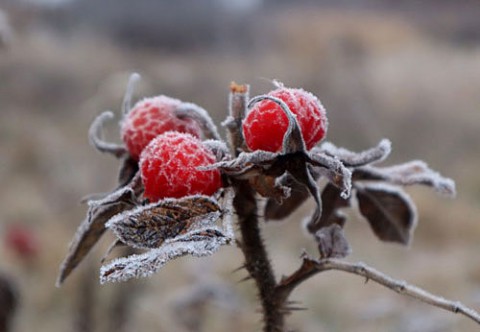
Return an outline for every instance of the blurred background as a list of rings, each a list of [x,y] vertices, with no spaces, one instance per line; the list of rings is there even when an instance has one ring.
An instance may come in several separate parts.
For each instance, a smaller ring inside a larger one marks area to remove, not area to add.
[[[389,274],[480,310],[480,260],[478,254],[480,234],[480,4],[477,0],[435,1],[358,0],[354,1],[192,0],[163,1],[155,0],[0,0],[0,261],[0,293],[14,287],[13,299],[18,299],[11,331],[256,331],[261,326],[252,281],[240,282],[246,273],[233,271],[243,263],[238,249],[230,247],[207,259],[184,258],[171,263],[151,279],[106,286],[97,284],[100,259],[113,238],[108,234],[59,290],[54,287],[58,267],[66,253],[70,241],[87,208],[79,200],[88,193],[110,191],[115,185],[118,161],[94,151],[87,139],[89,124],[101,111],[109,109],[118,113],[129,73],[137,70],[143,77],[135,93],[136,99],[161,93],[198,104],[209,110],[218,124],[226,117],[229,82],[250,83],[253,95],[271,90],[270,79],[277,79],[292,87],[301,87],[316,94],[326,107],[330,122],[328,139],[340,146],[358,150],[368,148],[385,136],[393,141],[393,154],[386,164],[422,158],[433,168],[457,181],[458,197],[454,200],[439,197],[426,188],[408,188],[417,204],[420,216],[413,243],[407,248],[378,242],[364,220],[352,212],[345,231],[353,249],[350,261],[363,261]],[[299,331],[473,331],[477,326],[465,318],[411,300],[357,277],[329,271],[307,281],[291,297],[309,309],[289,316],[290,327]],[[300,264],[299,256],[303,248],[314,252],[314,245],[301,229],[301,222],[313,206],[310,201],[287,222],[265,225],[264,232],[278,275],[289,274]],[[107,139],[119,142],[118,126],[115,120],[107,130]],[[14,303],[0,302],[0,311],[6,312]]]

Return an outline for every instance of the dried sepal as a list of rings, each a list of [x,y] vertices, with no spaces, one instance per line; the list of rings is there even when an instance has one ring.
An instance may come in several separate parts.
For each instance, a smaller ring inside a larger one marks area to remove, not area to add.
[[[220,140],[221,138],[218,132],[218,130],[215,124],[207,111],[201,107],[193,103],[182,102],[179,107],[174,110],[174,114],[179,118],[184,119],[191,119],[198,123],[204,135],[207,139],[211,139]]]
[[[132,73],[129,78],[126,89],[122,104],[122,109],[121,109],[123,116],[126,116],[130,111],[132,107],[132,98],[135,86],[136,83],[140,80],[141,76],[137,73]]]
[[[263,174],[264,170],[269,169],[274,162],[278,154],[266,151],[257,151],[253,152],[241,152],[238,157],[234,159],[220,162],[208,166],[200,167],[199,169],[209,170],[214,169],[220,169],[225,174],[240,179],[246,179]]]
[[[351,193],[352,182],[351,184],[352,173],[349,169],[345,167],[341,161],[337,158],[335,158],[322,154],[310,153],[310,164],[315,167],[315,172],[317,172],[321,175],[327,178],[329,182],[333,184],[341,190],[340,195],[344,198],[348,198]]]
[[[348,242],[345,237],[342,227],[337,224],[333,224],[329,226],[321,228],[320,230],[315,233],[315,238],[318,244],[318,247],[321,259],[334,258],[344,258],[348,256],[352,251],[350,246]]]
[[[126,155],[127,151],[124,146],[117,144],[104,141],[103,136],[103,127],[106,121],[114,118],[113,112],[109,111],[105,111],[96,117],[92,123],[89,130],[89,140],[92,145],[99,151],[103,153],[109,153],[114,155],[115,157],[120,158]]]
[[[286,173],[277,179],[277,186],[281,186],[289,189],[290,193],[287,198],[285,197],[280,201],[274,198],[268,198],[265,207],[264,217],[266,221],[275,220],[281,220],[287,217],[292,213],[311,196],[308,189],[305,186],[294,179],[290,174]]]
[[[415,206],[408,195],[399,188],[382,184],[378,185],[368,184],[370,185],[356,185],[356,196],[358,201],[360,213],[365,217],[375,234],[381,241],[394,242],[406,245],[410,243],[413,231],[417,223],[417,215]]]
[[[336,224],[343,227],[346,221],[346,217],[340,210],[340,209],[348,207],[351,205],[351,198],[343,198],[341,195],[341,191],[335,186],[331,184],[327,184],[323,190],[321,195],[321,199],[323,203],[323,209],[322,214],[320,220],[316,225],[310,224],[307,225],[309,231],[314,234],[322,228],[332,226],[330,225]]]
[[[356,169],[353,176],[355,181],[368,180],[372,180],[376,181],[379,180],[402,186],[414,185],[417,184],[431,187],[437,192],[446,196],[454,197],[456,193],[455,187],[455,183],[452,179],[444,177],[438,173],[429,168],[427,164],[422,161],[416,160],[405,163],[389,167],[379,167],[367,166]]]
[[[116,259],[110,263],[101,267],[100,274],[100,283],[126,281],[133,278],[148,277],[155,273],[168,262],[174,259],[187,255],[191,255],[195,257],[200,257],[212,255],[223,245],[230,243],[231,239],[223,234],[219,229],[206,229],[206,230],[189,233],[177,238],[168,240],[159,249],[153,249],[143,254],[130,256]]]
[[[167,199],[151,204],[144,206],[140,206],[134,209],[117,215],[108,221],[107,225],[123,243],[135,248],[148,249],[158,248],[168,239],[174,238],[196,229],[213,226],[222,215],[222,209],[215,200],[206,196],[201,196],[197,195],[178,199]]]
[[[69,275],[78,265],[82,261],[104,233],[106,229],[105,224],[110,218],[117,214],[134,207],[136,203],[135,191],[130,187],[124,187],[115,191],[101,200],[93,201],[89,201],[89,207],[86,219],[81,223],[76,232],[66,257],[62,263],[57,281],[57,287],[59,287]]]
[[[130,182],[131,182],[134,177],[138,172],[139,168],[138,166],[138,162],[133,159],[130,155],[125,155],[122,159],[118,175],[118,188],[125,186]]]
[[[345,167],[357,167],[380,162],[387,158],[391,151],[391,142],[387,139],[382,139],[375,147],[359,152],[354,152],[344,148],[337,147],[330,142],[325,142],[319,147],[315,147],[311,152],[315,154],[320,152],[339,159]]]

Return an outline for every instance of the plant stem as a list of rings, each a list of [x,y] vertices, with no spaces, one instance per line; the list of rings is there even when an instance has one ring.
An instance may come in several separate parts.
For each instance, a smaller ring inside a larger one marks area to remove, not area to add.
[[[284,324],[283,301],[279,301],[276,291],[276,282],[272,268],[262,239],[257,216],[257,202],[253,191],[248,182],[243,181],[236,184],[236,193],[233,204],[238,216],[238,222],[242,238],[241,248],[245,257],[245,267],[251,276],[255,281],[259,294],[262,305],[264,322],[264,332],[276,332],[284,331]]]
[[[232,183],[235,190],[235,196],[233,200],[233,206],[238,217],[238,222],[242,238],[242,242],[240,246],[245,258],[245,266],[251,278],[255,280],[262,306],[265,332],[279,332],[284,331],[284,320],[283,301],[279,301],[276,290],[276,281],[261,234],[257,211],[257,202],[254,191],[247,180],[239,180]],[[230,94],[230,118],[224,123],[227,128],[229,135],[229,141],[233,154],[238,156],[243,146],[243,137],[241,127],[241,123],[246,114],[249,92],[249,86],[232,83]]]

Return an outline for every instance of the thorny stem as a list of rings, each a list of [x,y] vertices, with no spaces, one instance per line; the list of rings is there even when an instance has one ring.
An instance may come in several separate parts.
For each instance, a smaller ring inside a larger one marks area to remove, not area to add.
[[[245,257],[245,267],[250,275],[255,281],[259,294],[262,305],[264,322],[264,332],[277,332],[284,331],[284,312],[282,312],[283,302],[279,301],[276,295],[276,281],[260,231],[257,213],[257,204],[255,193],[247,181],[235,181],[233,185],[235,189],[235,196],[233,202],[233,206],[238,216],[238,222],[242,238],[241,249]],[[230,119],[225,123],[229,131],[231,148],[237,156],[243,144],[243,138],[241,135],[241,120],[245,115],[248,98],[248,86],[232,84],[230,98]]]
[[[245,257],[245,267],[250,275],[255,281],[259,294],[263,309],[264,321],[264,332],[283,331],[284,319],[282,311],[283,302],[278,301],[275,290],[276,282],[272,268],[261,236],[261,232],[258,224],[256,199],[253,191],[247,181],[240,181],[235,184],[236,194],[233,202],[233,206],[237,212],[239,226],[242,237],[241,248]]]
[[[331,270],[337,270],[365,277],[367,281],[371,280],[400,294],[408,296],[430,305],[455,313],[457,313],[469,318],[480,325],[480,314],[474,310],[457,301],[452,301],[426,291],[416,286],[409,284],[405,281],[397,280],[377,270],[362,263],[351,263],[336,259],[329,259],[317,260],[304,256],[302,266],[290,276],[283,279],[278,285],[276,290],[280,299],[287,299],[291,292],[300,284],[320,272]]]

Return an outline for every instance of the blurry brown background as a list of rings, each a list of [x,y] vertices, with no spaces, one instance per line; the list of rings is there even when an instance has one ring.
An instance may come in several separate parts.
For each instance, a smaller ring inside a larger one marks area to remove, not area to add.
[[[0,272],[15,280],[20,301],[12,330],[18,331],[252,331],[260,328],[252,282],[239,283],[245,272],[232,273],[242,262],[237,249],[230,247],[207,259],[185,258],[171,263],[152,278],[123,285],[99,286],[97,280],[100,258],[112,237],[104,239],[87,262],[83,263],[61,289],[54,288],[56,273],[70,241],[87,208],[78,202],[86,193],[107,191],[114,188],[118,161],[95,152],[88,144],[87,131],[91,120],[104,109],[118,111],[129,74],[137,70],[143,77],[135,97],[164,94],[197,103],[210,111],[218,124],[225,118],[229,82],[251,83],[253,95],[270,90],[269,79],[277,79],[292,87],[302,87],[318,95],[327,109],[330,122],[328,140],[351,149],[365,149],[387,136],[394,143],[390,163],[422,158],[435,169],[457,181],[458,196],[454,201],[439,197],[425,187],[408,189],[417,203],[420,217],[414,241],[409,248],[377,242],[365,222],[352,213],[345,230],[353,248],[352,261],[360,260],[394,276],[480,309],[479,213],[480,209],[480,3],[476,1],[334,1],[212,0],[206,1],[108,0],[36,1],[0,0]],[[400,296],[373,283],[338,272],[328,272],[311,279],[292,295],[309,309],[290,316],[291,327],[301,331],[471,331],[479,327],[465,319]],[[287,223],[265,225],[264,231],[277,273],[285,275],[298,266],[301,248],[314,249],[313,244],[300,228],[301,220],[312,206],[311,201]],[[13,248],[6,235],[15,224],[32,235],[33,249],[28,255]],[[185,307],[188,297],[207,289],[207,303]],[[108,139],[119,141],[117,123],[110,125]],[[203,329],[187,329],[187,322],[203,323]]]

